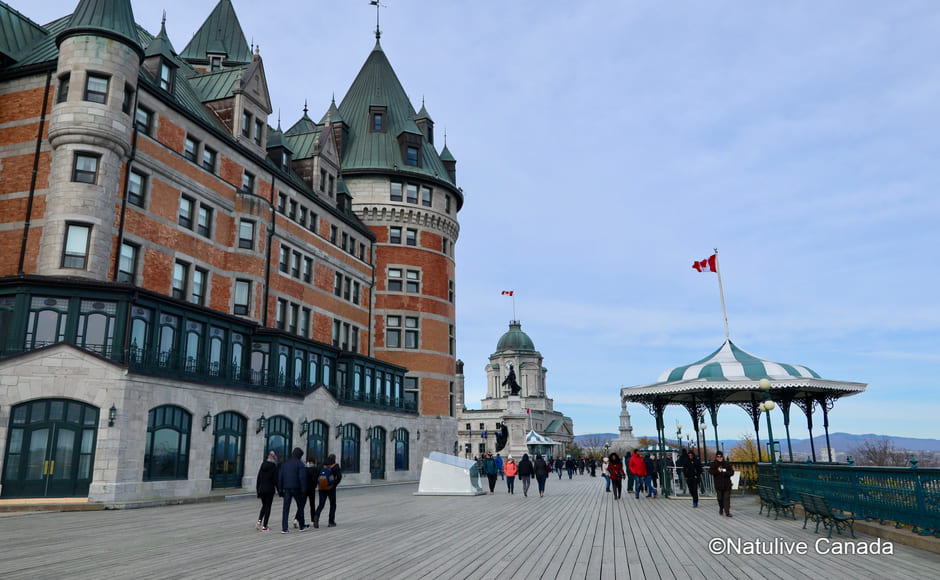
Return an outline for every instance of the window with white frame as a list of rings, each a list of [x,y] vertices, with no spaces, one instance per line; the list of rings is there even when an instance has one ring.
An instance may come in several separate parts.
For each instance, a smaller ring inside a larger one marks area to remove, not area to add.
[[[402,344],[401,341],[402,332],[401,323],[401,316],[395,315],[388,315],[386,318],[386,348],[401,348]]]
[[[405,317],[405,348],[412,349],[419,349],[419,321],[418,317]]]
[[[84,100],[87,101],[102,104],[106,104],[110,76],[90,73],[86,77],[86,82]]]
[[[75,153],[72,182],[92,184],[97,184],[97,175],[100,155],[84,152],[79,152]]]
[[[66,226],[66,233],[61,267],[73,269],[85,269],[87,265],[88,252],[90,240],[91,226],[86,224],[68,223]]]

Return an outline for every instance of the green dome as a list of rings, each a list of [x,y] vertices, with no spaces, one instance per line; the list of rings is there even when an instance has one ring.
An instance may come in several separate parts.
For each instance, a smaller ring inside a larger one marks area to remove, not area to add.
[[[509,331],[504,334],[498,341],[496,352],[501,352],[510,350],[519,351],[536,351],[533,342],[527,334],[521,330],[521,324],[517,321],[511,321]]]

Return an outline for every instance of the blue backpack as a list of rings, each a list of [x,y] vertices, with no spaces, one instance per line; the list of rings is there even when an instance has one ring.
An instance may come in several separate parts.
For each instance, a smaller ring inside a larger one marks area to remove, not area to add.
[[[335,486],[335,479],[332,467],[322,466],[318,478],[318,482],[317,489],[322,490],[328,490]]]

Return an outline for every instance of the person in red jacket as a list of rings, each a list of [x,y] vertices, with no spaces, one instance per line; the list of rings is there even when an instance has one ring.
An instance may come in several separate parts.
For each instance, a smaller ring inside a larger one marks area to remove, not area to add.
[[[617,453],[615,452],[609,456],[608,468],[610,481],[613,488],[613,498],[617,500],[621,499],[622,487],[622,481],[625,476],[622,461]]]
[[[515,477],[518,471],[518,467],[513,458],[512,455],[509,455],[505,464],[504,465],[504,471],[509,495],[510,494],[514,494],[514,483]]]
[[[640,482],[645,481],[647,474],[645,463],[638,450],[634,450],[628,464],[629,471],[638,479],[635,486],[635,496],[638,500],[640,491]]]

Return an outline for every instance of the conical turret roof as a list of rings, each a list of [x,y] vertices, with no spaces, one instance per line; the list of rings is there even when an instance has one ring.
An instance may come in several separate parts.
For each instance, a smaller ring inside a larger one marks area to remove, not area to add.
[[[140,44],[130,0],[80,0],[66,27],[55,39],[58,45],[67,37],[82,34],[94,35],[108,37],[123,43],[134,49],[142,56],[143,52]]]
[[[230,0],[220,0],[213,10],[180,55],[183,59],[205,60],[208,53],[227,54],[227,60],[239,63],[248,63],[252,61],[252,55],[234,9]]]

